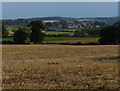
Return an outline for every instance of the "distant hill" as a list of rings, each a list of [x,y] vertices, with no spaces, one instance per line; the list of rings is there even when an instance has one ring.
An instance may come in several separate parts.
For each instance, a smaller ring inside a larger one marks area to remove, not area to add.
[[[53,20],[66,21],[71,21],[78,20],[76,18],[66,17],[40,17],[38,18],[28,18],[31,20]]]
[[[75,23],[75,22],[82,23],[89,23],[97,21],[100,22],[105,22],[105,24],[110,25],[115,23],[119,20],[118,19],[117,17],[102,17],[96,18],[98,17],[94,18],[78,18],[64,17],[38,17],[36,18],[27,18],[23,19],[25,18],[21,19],[9,19],[3,20],[3,23],[5,23],[5,25],[10,26],[24,26],[28,25],[30,21],[37,20],[50,20],[65,21],[69,21]]]

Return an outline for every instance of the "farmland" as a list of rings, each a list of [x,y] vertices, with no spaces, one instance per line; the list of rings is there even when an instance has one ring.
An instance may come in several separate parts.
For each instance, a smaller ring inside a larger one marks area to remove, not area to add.
[[[2,49],[3,69],[3,89],[113,89],[118,88],[118,56],[118,46],[116,45],[86,45],[82,46],[68,45],[3,45]]]
[[[53,43],[55,43],[55,41],[60,41],[63,42],[61,41],[72,40],[80,40],[78,41],[87,40],[89,43],[89,40],[93,40],[97,42],[99,38],[100,37],[45,37],[43,41],[43,44],[45,41],[45,43],[50,41]],[[3,38],[1,39],[0,40],[1,41],[13,41],[13,38]],[[54,42],[52,42],[52,41],[53,41]]]

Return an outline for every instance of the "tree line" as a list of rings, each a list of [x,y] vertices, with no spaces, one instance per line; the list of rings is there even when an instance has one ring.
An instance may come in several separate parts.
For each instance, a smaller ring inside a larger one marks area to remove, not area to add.
[[[33,21],[29,23],[26,27],[18,27],[18,29],[19,30],[15,31],[13,38],[14,37],[13,39],[15,43],[19,44],[23,44],[29,42],[36,43],[34,44],[42,43],[43,40],[45,36],[45,31],[44,33],[45,29],[43,22],[39,20],[35,21]],[[8,35],[8,31],[3,23],[2,32],[2,37],[7,37]]]
[[[14,42],[17,43],[21,43],[19,44],[28,42],[37,43],[42,43],[42,42],[46,35],[45,34],[45,27],[42,21],[40,20],[35,20],[37,21],[32,21],[25,27],[19,27],[17,31],[15,31],[14,36]],[[97,41],[101,44],[109,45],[114,44],[120,44],[120,22],[117,22],[119,23],[115,23],[114,25],[109,26],[105,26],[98,29],[91,29],[90,31],[90,29],[82,31],[76,31],[74,35],[77,36],[81,37],[86,36],[87,38],[88,34],[87,35],[86,31],[93,33],[92,30],[93,31],[97,30],[95,31],[97,32],[94,32],[94,35],[98,34],[99,32],[99,37],[101,38]],[[2,37],[4,37],[8,36],[8,31],[5,25],[3,23],[2,30]]]

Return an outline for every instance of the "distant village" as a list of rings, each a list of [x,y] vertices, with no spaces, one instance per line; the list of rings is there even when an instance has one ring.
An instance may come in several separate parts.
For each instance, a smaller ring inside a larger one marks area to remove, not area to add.
[[[97,25],[93,26],[93,24],[85,23],[91,21],[90,19],[77,19],[77,20],[79,23],[71,24],[71,21],[67,20],[66,22],[68,23],[68,28],[75,28],[88,27],[100,27],[100,25]],[[56,23],[60,22],[60,20],[43,20],[43,22],[46,26],[47,23],[53,23],[51,24]],[[59,24],[59,28],[62,28],[62,24]],[[82,23],[80,23],[80,22],[81,22]]]

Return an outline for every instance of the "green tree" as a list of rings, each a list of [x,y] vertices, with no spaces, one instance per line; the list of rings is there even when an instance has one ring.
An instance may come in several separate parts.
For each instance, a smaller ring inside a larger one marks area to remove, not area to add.
[[[2,24],[2,37],[7,37],[9,33],[9,32],[4,24]]]
[[[101,29],[100,33],[100,37],[99,42],[101,44],[117,44],[117,40],[118,42],[117,38],[118,40],[117,36],[118,38],[117,34],[119,34],[117,32],[118,28],[117,30],[118,26],[112,25],[114,26],[107,26]]]
[[[42,21],[36,20],[38,21],[34,21],[30,22],[29,26],[31,26],[32,33],[31,33],[30,37],[30,41],[36,43],[42,43],[43,40],[45,36],[45,29],[44,25]]]
[[[116,27],[116,40],[117,44],[120,44],[120,22],[117,23],[113,25]]]
[[[98,37],[100,32],[100,28],[91,28],[87,27],[85,28],[81,28],[81,30],[77,30],[74,32],[74,36],[79,37]]]
[[[29,39],[31,31],[29,28],[23,27],[21,28],[20,28],[16,31],[14,35],[14,39],[15,43],[20,43],[20,44],[24,43],[29,42]]]

